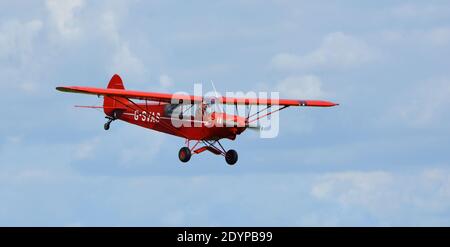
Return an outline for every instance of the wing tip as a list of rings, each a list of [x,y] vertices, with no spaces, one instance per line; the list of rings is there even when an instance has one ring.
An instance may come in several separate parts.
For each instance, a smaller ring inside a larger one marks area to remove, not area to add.
[[[65,92],[69,89],[67,87],[59,86],[55,88],[56,90],[61,92]]]
[[[332,102],[327,102],[328,105],[326,106],[331,107],[338,106],[341,104]]]
[[[327,107],[331,107],[340,106],[340,104],[338,103],[330,102],[326,102],[328,103],[324,106]]]
[[[300,100],[299,103],[300,106],[318,107],[331,107],[338,106],[341,104],[328,101],[316,100]]]
[[[63,86],[59,86],[55,88],[58,91],[68,93],[81,93],[81,91],[76,88],[78,87],[69,87]]]

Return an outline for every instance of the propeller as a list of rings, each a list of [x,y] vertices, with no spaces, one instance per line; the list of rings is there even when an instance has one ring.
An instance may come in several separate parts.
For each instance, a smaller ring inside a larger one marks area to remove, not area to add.
[[[248,127],[247,128],[247,129],[258,132],[260,132],[262,128],[262,126],[250,126]]]
[[[250,125],[248,124],[246,128],[250,130],[260,132],[263,128],[264,130],[264,126],[260,125],[256,124],[258,125]]]

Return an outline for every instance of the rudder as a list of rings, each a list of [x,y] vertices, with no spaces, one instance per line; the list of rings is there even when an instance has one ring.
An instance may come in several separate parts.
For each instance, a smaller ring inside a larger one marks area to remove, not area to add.
[[[120,103],[117,103],[114,99],[114,97],[106,96],[104,96],[104,101],[103,105],[105,114],[108,116],[114,117],[114,111],[116,106],[120,108]],[[111,79],[107,87],[109,89],[118,89],[123,90],[125,89],[121,78],[119,75],[115,74]]]
[[[125,89],[121,78],[118,74],[115,74],[111,79],[107,87],[109,89]]]

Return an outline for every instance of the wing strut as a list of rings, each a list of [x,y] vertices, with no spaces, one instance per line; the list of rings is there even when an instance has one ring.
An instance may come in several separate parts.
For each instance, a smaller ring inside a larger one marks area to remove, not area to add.
[[[262,118],[269,116],[273,114],[289,107],[290,106],[286,105],[278,109],[272,111],[261,116],[259,116],[259,113],[264,112],[262,111],[269,110],[271,107],[271,105],[270,105],[264,109],[259,111],[246,119],[246,125],[250,125],[249,124],[259,120]],[[253,116],[258,116],[257,118],[250,120],[248,119],[251,117],[255,117]]]

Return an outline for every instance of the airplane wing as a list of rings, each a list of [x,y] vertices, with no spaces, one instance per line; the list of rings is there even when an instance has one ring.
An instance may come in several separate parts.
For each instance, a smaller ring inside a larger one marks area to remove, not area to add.
[[[138,91],[119,89],[113,89],[109,88],[105,89],[101,88],[87,87],[72,86],[70,87],[57,87],[57,91],[65,92],[87,94],[101,96],[117,96],[130,99],[147,100],[159,102],[192,104],[204,102],[204,97],[184,94],[172,94],[149,92]],[[338,105],[338,104],[329,101],[313,100],[302,100],[280,99],[250,98],[219,97],[215,99],[217,103],[223,104],[244,105],[262,105],[295,106],[318,107],[330,107]]]
[[[237,98],[223,97],[219,97],[219,102],[223,104],[246,105],[265,105],[294,106],[298,106],[321,107],[330,107],[338,105],[338,104],[332,102],[319,100],[303,100],[281,99],[277,99],[255,98]]]
[[[173,103],[176,101],[197,103],[203,101],[203,97],[194,96],[183,94],[170,94],[150,92],[135,91],[131,90],[117,89],[108,89],[88,87],[70,86],[72,87],[59,87],[55,88],[59,91],[64,92],[87,94],[101,96],[117,96],[126,98],[130,99],[147,100],[160,102]]]

